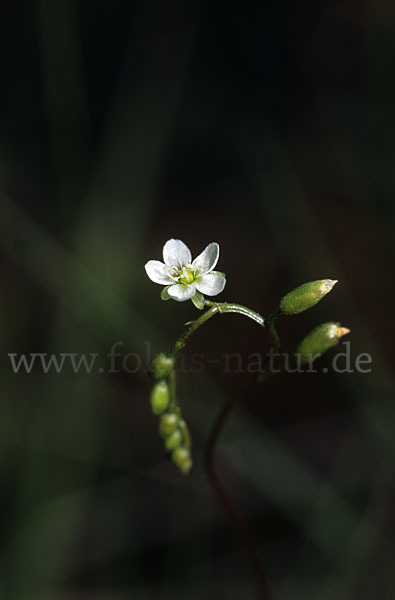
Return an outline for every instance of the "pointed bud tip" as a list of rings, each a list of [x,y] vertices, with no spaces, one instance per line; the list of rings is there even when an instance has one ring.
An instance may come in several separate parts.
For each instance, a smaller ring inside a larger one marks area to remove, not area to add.
[[[329,293],[336,284],[337,282],[338,284],[338,280],[324,279],[322,282],[321,289],[323,294]]]
[[[343,337],[343,336],[348,334],[349,332],[350,334],[350,329],[349,329],[345,327],[338,327],[337,332],[337,333],[336,337],[339,338]]]

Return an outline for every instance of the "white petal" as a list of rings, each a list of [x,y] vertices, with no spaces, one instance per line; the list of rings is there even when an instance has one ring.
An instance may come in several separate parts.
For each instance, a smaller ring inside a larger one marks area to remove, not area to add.
[[[180,284],[176,284],[168,287],[168,294],[175,300],[180,302],[188,300],[193,297],[196,291],[194,285],[188,284],[190,285]]]
[[[193,261],[192,266],[193,269],[198,269],[202,275],[214,269],[217,263],[219,256],[219,246],[217,242],[213,242],[208,245],[198,257]]]
[[[159,284],[166,285],[173,283],[173,281],[167,274],[167,269],[166,265],[159,261],[155,260],[149,260],[145,266],[145,270],[149,278],[154,282]]]
[[[223,291],[226,284],[226,279],[223,275],[216,273],[207,273],[195,281],[196,287],[198,291],[209,296],[213,296],[218,294]]]
[[[181,240],[171,239],[165,243],[163,250],[163,258],[166,265],[171,266],[186,266],[190,263],[192,258],[191,253],[188,247]]]

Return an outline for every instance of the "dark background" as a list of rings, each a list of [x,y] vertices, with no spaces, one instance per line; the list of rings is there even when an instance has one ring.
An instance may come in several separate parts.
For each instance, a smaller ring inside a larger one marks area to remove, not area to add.
[[[227,273],[227,286],[220,300],[238,301],[267,316],[284,292],[301,283],[323,277],[340,280],[329,296],[309,312],[278,322],[285,350],[291,349],[314,325],[333,319],[350,328],[350,353],[354,360],[362,352],[372,355],[372,373],[335,373],[331,367],[334,350],[317,363],[318,373],[280,376],[251,391],[233,413],[220,440],[217,459],[222,476],[253,532],[275,600],[394,599],[395,489],[394,478],[395,426],[393,362],[395,135],[394,101],[395,9],[390,0],[259,2],[38,0],[3,2],[1,10],[0,199],[2,392],[0,406],[0,430],[2,597],[8,600],[101,600],[254,597],[251,573],[236,535],[208,486],[202,465],[202,451],[211,425],[222,402],[247,379],[246,373],[224,373],[221,364],[207,364],[203,373],[183,372],[178,375],[179,399],[193,435],[194,468],[188,477],[181,476],[165,458],[148,402],[151,383],[145,371],[148,357],[167,348],[198,313],[191,303],[160,302],[160,288],[147,279],[143,266],[148,259],[160,259],[163,243],[172,236],[186,241],[195,257],[211,240],[221,244],[220,269]],[[262,330],[236,315],[217,316],[193,337],[186,351],[187,363],[194,352],[203,352],[208,362],[231,352],[241,352],[244,363],[252,352],[267,353],[270,341]],[[37,364],[30,374],[13,372],[8,353],[97,353],[105,372],[42,371]],[[117,373],[108,373],[108,353],[116,341],[121,354],[135,353],[139,372],[127,373],[118,358]]]

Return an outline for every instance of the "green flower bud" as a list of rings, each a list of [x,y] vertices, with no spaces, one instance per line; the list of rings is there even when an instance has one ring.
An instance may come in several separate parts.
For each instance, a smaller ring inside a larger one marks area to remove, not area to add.
[[[182,435],[180,430],[176,429],[171,435],[165,438],[164,443],[166,450],[170,451],[175,449],[179,447],[182,441]]]
[[[334,286],[337,282],[337,280],[323,279],[306,283],[296,288],[284,296],[281,300],[279,306],[281,312],[286,315],[294,315],[302,312],[312,307],[320,301]]]
[[[173,368],[175,363],[174,358],[164,353],[159,353],[153,360],[150,365],[149,369],[151,374],[154,379],[160,379],[167,378],[170,374]]]
[[[166,437],[172,434],[176,430],[179,420],[178,414],[173,413],[168,413],[161,416],[159,423],[159,433],[162,437]]]
[[[168,406],[169,402],[169,387],[165,381],[160,381],[154,385],[151,393],[150,400],[151,409],[154,414],[160,414],[166,410]]]
[[[192,466],[192,461],[190,453],[188,449],[183,447],[177,447],[172,453],[172,460],[174,464],[182,473],[187,474],[190,470]]]
[[[307,335],[298,346],[295,352],[301,364],[302,365],[321,355],[330,348],[338,343],[340,338],[350,332],[350,330],[344,327],[340,327],[338,323],[333,322],[329,322],[318,326]]]

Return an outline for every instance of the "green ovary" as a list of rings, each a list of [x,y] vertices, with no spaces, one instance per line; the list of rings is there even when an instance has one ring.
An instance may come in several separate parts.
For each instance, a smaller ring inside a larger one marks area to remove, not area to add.
[[[195,279],[195,275],[191,270],[184,267],[182,269],[182,274],[180,277],[179,281],[184,284],[188,284],[192,283]]]

